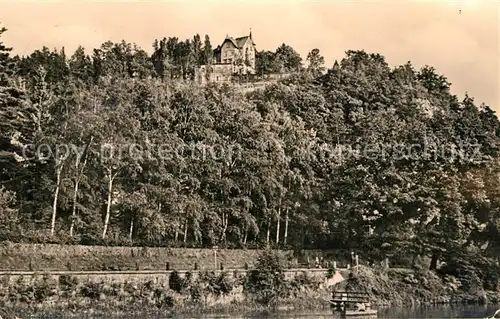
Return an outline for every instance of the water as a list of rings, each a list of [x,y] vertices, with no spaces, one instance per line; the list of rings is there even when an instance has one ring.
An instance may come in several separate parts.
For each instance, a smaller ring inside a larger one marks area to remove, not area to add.
[[[377,319],[409,319],[432,318],[439,318],[443,319],[448,318],[459,318],[463,319],[474,318],[485,318],[494,314],[496,310],[500,308],[500,305],[446,305],[444,306],[435,306],[408,308],[393,308],[379,309],[378,315]],[[312,318],[323,319],[331,319],[336,318],[331,311],[323,311],[325,312],[309,313],[290,313],[274,314],[265,316],[261,315],[251,316],[241,316],[237,318],[253,319],[261,318],[292,319],[308,319]],[[196,319],[207,318],[224,318],[222,317],[215,317],[203,316]],[[236,318],[235,316],[229,316],[225,318]]]
[[[391,308],[379,309],[378,315],[377,319],[409,319],[432,318],[458,318],[462,319],[475,318],[485,318],[494,314],[496,310],[500,308],[500,305],[442,305],[440,306],[433,306],[409,308]],[[252,315],[227,315],[223,316],[219,315],[183,316],[176,316],[172,317],[162,316],[157,316],[151,317],[146,315],[139,318],[164,319],[168,318],[191,319],[219,319],[223,318],[246,319],[268,318],[277,319],[328,319],[341,318],[333,315],[332,311],[323,311],[321,312],[293,312],[279,313],[267,315],[260,314]],[[36,318],[44,319],[61,319],[65,316],[36,316]],[[108,316],[91,317],[81,316],[89,319],[96,318],[103,319]],[[122,317],[119,319],[137,319],[140,317]],[[27,316],[21,318],[35,318]],[[115,315],[108,318],[117,318]]]
[[[498,305],[447,305],[445,306],[436,306],[420,307],[412,309],[410,308],[400,308],[380,309],[378,318],[384,319],[395,318],[473,318],[484,318],[493,315],[500,306]]]

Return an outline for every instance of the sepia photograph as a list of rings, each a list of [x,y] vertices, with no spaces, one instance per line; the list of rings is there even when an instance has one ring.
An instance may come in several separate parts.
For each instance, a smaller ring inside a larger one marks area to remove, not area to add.
[[[222,318],[343,319],[500,318],[500,1],[476,0],[323,0],[255,1],[203,0],[96,1],[88,0],[0,0],[0,319],[161,318],[217,319]]]

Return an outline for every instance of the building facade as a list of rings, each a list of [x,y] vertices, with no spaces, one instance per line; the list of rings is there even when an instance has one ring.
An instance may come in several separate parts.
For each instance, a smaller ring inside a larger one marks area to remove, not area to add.
[[[198,77],[201,82],[228,82],[233,80],[233,78],[240,75],[255,74],[256,45],[252,37],[251,31],[248,36],[234,38],[227,36],[222,43],[223,44],[217,46],[213,53],[214,57],[211,65],[202,65],[198,71]]]

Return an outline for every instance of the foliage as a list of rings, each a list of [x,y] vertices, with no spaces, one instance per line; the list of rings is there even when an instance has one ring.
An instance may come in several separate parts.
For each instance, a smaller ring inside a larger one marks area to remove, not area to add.
[[[181,293],[184,289],[186,285],[185,284],[185,280],[181,277],[180,276],[178,272],[174,270],[174,271],[171,272],[169,278],[169,288],[174,291],[178,293]]]
[[[1,239],[17,242],[37,242],[190,247],[268,247],[317,248],[344,247],[377,261],[396,253],[411,261],[417,255],[430,256],[433,266],[453,253],[479,249],[489,256],[498,255],[500,203],[500,121],[490,106],[476,104],[468,94],[461,102],[451,91],[449,81],[429,65],[417,70],[409,63],[391,68],[381,54],[350,50],[323,75],[323,56],[314,48],[307,57],[309,69],[303,70],[301,57],[291,46],[283,44],[275,50],[257,53],[258,74],[295,73],[287,79],[247,93],[217,84],[202,86],[189,82],[199,64],[212,62],[210,38],[197,35],[184,41],[172,36],[155,42],[152,57],[132,43],[108,41],[88,55],[81,46],[69,58],[64,50],[42,48],[25,57],[11,57],[7,46],[0,42],[0,222]],[[282,292],[263,290],[270,300]]]
[[[74,290],[78,285],[78,281],[76,277],[74,277],[67,275],[60,275],[59,278],[59,288],[64,292],[69,292]]]
[[[438,272],[443,275],[453,276],[459,280],[461,284],[461,289],[466,292],[475,293],[484,290],[498,291],[499,285],[500,266],[495,263],[495,262],[477,254],[477,253],[471,252],[469,256],[460,253],[448,258],[444,265],[439,268]]]
[[[320,50],[316,48],[309,52],[306,59],[309,64],[307,68],[307,70],[313,74],[314,76],[318,76],[322,74],[325,69],[324,65],[325,63],[324,57],[320,54]]]
[[[82,286],[80,292],[82,296],[93,299],[99,299],[102,291],[103,289],[103,283],[101,282],[97,282],[89,281]]]
[[[331,267],[329,268],[328,268],[326,276],[327,279],[329,279],[333,278],[336,272],[336,269],[332,267]]]
[[[316,278],[312,275],[308,274],[308,272],[304,271],[295,276],[292,281],[287,283],[288,288],[295,297],[299,296],[306,290],[314,291],[318,291],[320,287],[321,283],[321,279]]]
[[[263,252],[261,256],[258,259],[254,269],[250,270],[244,283],[244,292],[260,303],[270,305],[275,305],[280,298],[286,297],[289,293],[287,287],[287,283],[285,279],[284,268],[284,262],[281,258],[280,255],[273,251],[268,250]]]
[[[227,295],[233,290],[234,284],[226,272],[221,272],[218,276],[213,272],[205,272],[200,275],[200,281],[206,284],[205,290],[206,292],[215,296]]]

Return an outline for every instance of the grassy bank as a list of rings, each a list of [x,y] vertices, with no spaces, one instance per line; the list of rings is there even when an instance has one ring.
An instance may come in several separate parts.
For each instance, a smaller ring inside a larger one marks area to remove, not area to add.
[[[485,288],[481,279],[473,273],[459,276],[455,276],[444,273],[446,269],[441,269],[437,271],[432,271],[425,269],[384,269],[370,268],[361,266],[354,279],[345,281],[337,285],[337,288],[345,288],[347,287],[366,290],[368,292],[373,303],[379,306],[416,306],[430,304],[469,303],[498,303],[500,295],[500,291],[496,285],[496,289],[489,289]]]

